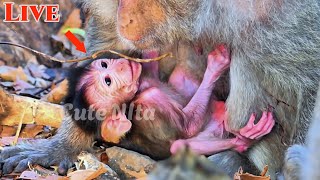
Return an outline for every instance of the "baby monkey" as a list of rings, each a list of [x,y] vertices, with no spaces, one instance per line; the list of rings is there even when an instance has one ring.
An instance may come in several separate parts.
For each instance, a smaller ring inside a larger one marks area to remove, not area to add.
[[[230,61],[229,54],[225,46],[221,45],[208,55],[207,66],[202,82],[197,88],[189,88],[189,83],[176,81],[174,79],[181,79],[181,76],[188,77],[183,70],[172,74],[168,83],[164,83],[159,80],[158,73],[158,63],[154,62],[141,65],[141,64],[123,59],[100,59],[91,63],[87,72],[82,75],[77,87],[78,91],[83,92],[83,96],[87,104],[97,112],[104,111],[104,114],[100,128],[100,133],[103,140],[110,143],[148,155],[152,158],[157,159],[167,158],[171,153],[175,153],[181,148],[187,144],[192,150],[199,154],[209,155],[230,149],[242,152],[249,148],[254,141],[269,133],[272,129],[275,122],[271,112],[265,112],[258,123],[254,125],[255,117],[254,113],[251,117],[247,125],[238,132],[230,132],[235,135],[233,138],[227,138],[229,133],[225,121],[227,117],[225,109],[224,102],[215,101],[212,97],[212,93],[215,83],[221,74],[229,67]],[[123,105],[130,105],[129,111],[134,115],[128,118],[128,111],[114,110]],[[144,58],[151,58],[157,56],[154,52],[144,53]],[[153,118],[142,116],[138,116],[138,113],[145,114],[149,114]],[[186,95],[186,94],[193,94],[192,98]],[[81,122],[77,122],[81,128]]]
[[[255,117],[252,115],[247,125],[238,132],[230,132],[236,136],[229,136],[228,127],[225,122],[227,118],[223,102],[213,101],[212,92],[216,81],[224,70],[229,66],[230,60],[228,52],[224,46],[220,46],[210,53],[207,59],[207,67],[201,82],[195,82],[192,74],[183,68],[177,69],[172,74],[168,83],[160,82],[158,75],[158,63],[154,62],[142,65],[125,59],[99,59],[84,68],[78,68],[72,71],[69,81],[69,91],[66,102],[72,103],[73,108],[69,109],[70,116],[66,117],[56,135],[49,139],[39,140],[32,142],[19,144],[13,147],[4,148],[0,155],[3,173],[9,173],[13,171],[20,172],[27,168],[29,163],[36,164],[46,167],[59,165],[58,173],[65,174],[72,165],[81,151],[92,151],[91,145],[97,137],[112,144],[147,155],[156,160],[165,159],[185,145],[189,145],[192,150],[199,154],[209,155],[230,149],[240,152],[245,151],[254,142],[271,131],[274,121],[270,112],[265,112],[258,123],[254,124]],[[233,162],[235,169],[227,171],[233,173],[242,165],[250,164],[241,161],[247,161],[246,157],[240,156],[237,152],[227,151],[216,155],[222,155]],[[118,110],[113,114],[114,107],[120,107],[127,104],[125,111]],[[158,55],[151,52],[144,54],[145,58],[151,58]],[[93,110],[93,114],[83,114],[84,110]],[[139,116],[139,113],[145,115],[149,116]],[[77,115],[81,109],[81,115]],[[246,168],[251,169],[251,165]]]

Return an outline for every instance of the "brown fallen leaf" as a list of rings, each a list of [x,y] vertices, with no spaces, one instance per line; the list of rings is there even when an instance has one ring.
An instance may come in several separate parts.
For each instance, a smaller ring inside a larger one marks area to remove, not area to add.
[[[65,114],[62,106],[41,101],[32,98],[10,94],[6,92],[0,88],[0,115],[1,119],[0,124],[3,125],[13,126],[18,125],[20,120],[22,116],[22,110],[27,110],[23,119],[23,124],[28,124],[47,125],[53,127],[59,127],[63,118]]]
[[[0,136],[1,137],[6,137],[15,135],[17,129],[16,127],[8,126],[2,126],[2,130]]]
[[[239,172],[236,172],[234,176],[234,180],[270,180],[270,176],[266,176],[266,174],[268,170],[268,166],[265,166],[264,169],[260,175],[260,176],[253,175],[249,173],[243,173],[243,169],[240,167],[238,171]]]
[[[22,138],[34,138],[40,133],[44,131],[44,126],[32,125],[31,123],[30,125],[26,125],[22,130],[19,137]]]
[[[101,175],[109,171],[102,165],[100,165],[100,168],[93,173],[88,177],[84,180],[92,180],[97,178]]]
[[[67,177],[71,180],[87,179],[89,177],[96,172],[96,170],[90,169],[86,170],[79,170],[69,173]]]
[[[34,180],[68,180],[68,178],[66,177],[55,175],[42,176],[35,172],[36,171],[31,171],[27,170],[27,171],[22,172],[19,178],[21,179]]]
[[[109,158],[107,154],[105,153],[107,152],[104,152],[100,154],[100,161],[105,164],[107,164],[109,162]]]
[[[66,97],[68,90],[68,82],[66,79],[52,89],[50,93],[40,99],[42,100],[53,103],[58,104]]]
[[[36,172],[32,171],[25,171],[23,172],[22,172],[19,178],[24,179],[28,179],[32,180],[35,179],[39,179],[40,177]]]
[[[90,180],[93,179],[112,179],[116,180],[119,179],[119,178],[115,171],[112,169],[107,165],[101,162],[92,154],[84,151],[85,152],[81,152],[79,156],[78,154],[78,160],[80,160],[80,163],[76,162],[75,164],[76,164],[77,171],[71,173],[76,173],[81,168],[82,170],[83,166],[86,170],[94,170],[94,173],[91,174],[85,178],[81,178],[84,179]],[[69,173],[68,176],[69,178]]]
[[[5,81],[15,81],[19,79],[20,80],[26,81],[28,80],[28,76],[20,66],[17,68],[10,67],[6,66],[1,66],[0,69],[0,78],[1,78]]]
[[[12,173],[8,174],[2,175],[1,180],[11,180],[16,179],[22,174],[20,173]]]

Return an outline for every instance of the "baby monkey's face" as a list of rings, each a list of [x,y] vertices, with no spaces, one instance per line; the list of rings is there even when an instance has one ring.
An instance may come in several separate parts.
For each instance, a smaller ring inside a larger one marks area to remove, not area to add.
[[[139,78],[141,74],[142,67],[140,63],[133,62],[126,59],[98,59],[91,63],[89,70],[81,79],[78,89],[84,86],[85,90],[85,94],[87,99],[91,105],[94,105],[96,109],[106,107],[118,104],[123,103],[132,99],[137,91],[139,86]]]
[[[122,88],[137,84],[141,73],[141,65],[138,63],[124,59],[100,59],[95,61],[91,64],[92,74],[102,87],[108,91],[111,90],[118,90]]]

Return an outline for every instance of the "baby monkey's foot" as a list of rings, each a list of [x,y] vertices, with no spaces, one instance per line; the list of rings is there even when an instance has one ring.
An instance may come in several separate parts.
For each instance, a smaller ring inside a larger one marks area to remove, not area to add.
[[[232,142],[235,146],[234,150],[235,150],[241,153],[242,152],[246,151],[251,145],[262,137],[270,133],[275,123],[275,120],[274,120],[271,112],[263,112],[263,114],[261,118],[257,124],[254,124],[255,119],[255,114],[252,114],[246,126],[241,129],[238,133],[234,133],[236,136],[236,138],[232,139]]]
[[[230,56],[228,51],[225,45],[219,45],[217,48],[208,55],[207,69],[205,75],[206,78],[211,77],[212,82],[213,81],[216,81],[219,77],[230,65]]]
[[[275,121],[271,112],[263,112],[262,116],[258,123],[256,124],[254,124],[255,118],[256,120],[255,114],[252,114],[246,126],[241,129],[240,130],[240,135],[248,139],[255,140],[259,139],[264,136],[270,133],[272,129],[275,124]]]

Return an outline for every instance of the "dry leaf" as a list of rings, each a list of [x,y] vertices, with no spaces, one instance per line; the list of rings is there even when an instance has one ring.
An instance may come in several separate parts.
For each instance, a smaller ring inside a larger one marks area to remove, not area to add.
[[[78,170],[72,173],[78,172],[81,167],[83,167],[87,170],[94,170],[94,173],[91,174],[85,178],[82,179],[94,179],[98,177],[102,179],[109,179],[111,178],[117,180],[115,179],[119,179],[119,178],[115,171],[112,169],[107,165],[99,161],[93,154],[86,152],[81,152],[79,156],[78,154],[78,160],[80,160],[80,163],[75,163]],[[69,173],[68,176],[69,178]]]
[[[107,164],[109,162],[109,158],[107,154],[105,153],[107,152],[104,152],[100,154],[100,161],[105,164]]]
[[[37,173],[33,171],[25,171],[23,172],[22,172],[19,178],[21,179],[34,180],[66,180],[69,178],[65,177],[64,177],[56,175],[41,176]]]
[[[17,79],[26,81],[28,80],[28,76],[20,66],[17,68],[10,67],[6,66],[1,66],[0,69],[0,78],[1,78],[5,81],[16,81]]]
[[[23,119],[23,124],[29,124],[46,125],[54,127],[59,127],[63,118],[65,114],[62,106],[41,101],[31,98],[22,96],[18,96],[13,94],[9,94],[0,88],[0,101],[2,105],[0,108],[0,113],[3,117],[0,122],[0,124],[4,125],[13,126],[18,125],[22,115],[21,109],[22,110],[26,109],[26,113]]]
[[[87,176],[86,180],[92,180],[99,177],[101,175],[109,171],[107,170],[102,164],[98,170],[97,170],[92,174],[88,177]]]
[[[26,125],[22,130],[19,137],[24,138],[35,138],[39,133],[43,132],[43,127],[45,126],[31,125]]]
[[[234,174],[234,180],[270,180],[270,176],[265,176],[265,174],[266,174],[268,170],[268,166],[265,166],[264,170],[262,171],[261,176],[251,175],[253,174],[247,173],[243,173],[243,171],[241,167],[240,167],[238,172]]]
[[[0,137],[6,137],[15,135],[17,129],[16,127],[8,126],[2,126],[2,131],[0,135]]]
[[[53,89],[50,93],[40,99],[42,100],[53,103],[58,104],[66,97],[68,90],[68,81],[65,79]]]
[[[87,170],[79,170],[69,173],[67,177],[71,180],[75,180],[86,179],[96,172],[98,170],[89,169]]]
[[[15,90],[17,91],[19,90],[30,89],[35,88],[35,86],[25,81],[21,80],[17,80],[13,83],[15,84],[13,85]]]
[[[40,177],[36,172],[32,171],[25,171],[23,172],[22,172],[19,178],[23,179],[27,179],[31,180],[35,179],[39,179]]]
[[[22,173],[12,173],[8,174],[2,175],[1,180],[10,180],[17,179],[20,175]]]

